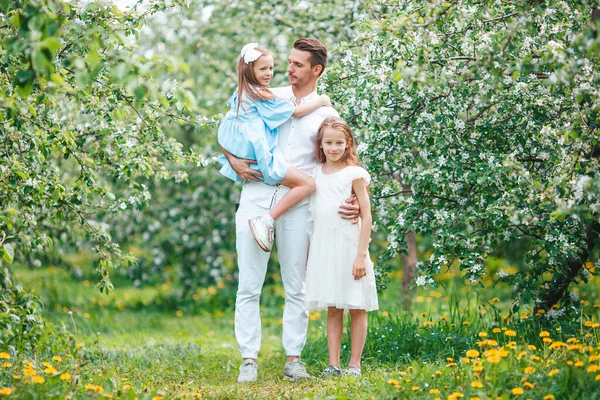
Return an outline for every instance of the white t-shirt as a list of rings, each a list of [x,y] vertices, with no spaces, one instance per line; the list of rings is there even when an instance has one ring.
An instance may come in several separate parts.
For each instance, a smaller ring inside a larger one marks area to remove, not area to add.
[[[292,117],[278,128],[278,147],[283,153],[288,164],[308,173],[317,163],[314,155],[316,135],[320,124],[328,117],[339,117],[338,112],[331,107],[321,107],[314,112],[299,118]],[[278,187],[267,185],[261,182],[244,182],[242,197],[247,197],[247,199],[264,208],[270,208],[274,202],[281,198],[288,189],[281,187],[277,192],[277,199],[273,198]],[[273,94],[283,100],[296,104],[296,100],[291,86],[272,89]],[[317,99],[319,95],[314,91],[302,99],[300,103],[306,103]],[[298,205],[308,204],[308,199],[304,199]]]

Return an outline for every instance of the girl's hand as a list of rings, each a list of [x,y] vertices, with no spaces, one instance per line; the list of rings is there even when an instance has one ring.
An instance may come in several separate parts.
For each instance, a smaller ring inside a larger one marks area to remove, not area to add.
[[[327,107],[331,107],[332,105],[331,101],[328,95],[324,94],[322,94],[321,96],[320,94],[320,99],[322,106]]]
[[[353,268],[352,273],[354,277],[354,280],[359,280],[366,276],[366,264],[367,256],[365,255],[358,255],[353,265]]]

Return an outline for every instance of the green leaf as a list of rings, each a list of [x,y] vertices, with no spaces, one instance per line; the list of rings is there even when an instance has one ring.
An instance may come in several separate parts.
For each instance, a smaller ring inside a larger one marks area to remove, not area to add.
[[[98,52],[94,49],[89,52],[86,61],[90,68],[93,69],[96,67],[101,60],[101,58]]]
[[[147,91],[146,87],[142,85],[140,85],[134,89],[134,94],[137,101],[141,101],[144,97]]]
[[[13,246],[9,243],[3,245],[3,259],[9,264],[13,262],[14,258],[14,250]]]
[[[46,69],[48,64],[48,60],[47,60],[45,55],[42,50],[43,49],[37,48],[32,51],[31,59],[32,61],[32,65],[33,69],[39,73],[43,73]]]
[[[191,71],[191,70],[188,64],[182,61],[182,62],[179,63],[179,67],[181,71],[183,71],[186,75],[190,75]]]
[[[48,37],[43,41],[39,44],[43,47],[49,50],[53,53],[55,53],[61,48],[61,44],[60,40],[56,37]]]

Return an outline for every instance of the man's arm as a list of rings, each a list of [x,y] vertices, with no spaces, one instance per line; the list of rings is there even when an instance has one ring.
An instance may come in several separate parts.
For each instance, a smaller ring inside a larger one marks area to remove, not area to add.
[[[258,163],[254,160],[251,160],[238,158],[221,147],[222,152],[227,159],[229,163],[238,176],[243,180],[247,180],[256,182],[260,182],[262,176],[261,172],[250,168],[250,164],[254,164]]]

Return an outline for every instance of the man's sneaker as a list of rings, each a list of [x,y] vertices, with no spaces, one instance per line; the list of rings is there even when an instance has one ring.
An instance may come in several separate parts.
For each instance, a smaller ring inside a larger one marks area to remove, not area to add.
[[[239,374],[237,382],[241,383],[246,382],[253,382],[257,380],[257,376],[258,366],[256,362],[252,360],[244,360],[239,369]]]
[[[297,380],[311,378],[311,377],[307,372],[304,364],[299,358],[292,361],[286,363],[284,367],[284,378],[292,382]]]
[[[362,376],[361,371],[358,367],[351,365],[346,369],[346,374],[351,376],[360,377]]]
[[[257,243],[262,250],[266,252],[270,252],[272,248],[273,244],[274,236],[274,231],[272,227],[268,227],[263,221],[261,216],[247,220],[251,231]]]
[[[340,368],[337,368],[330,364],[329,364],[322,373],[322,377],[327,378],[340,375],[342,374],[342,372]]]

